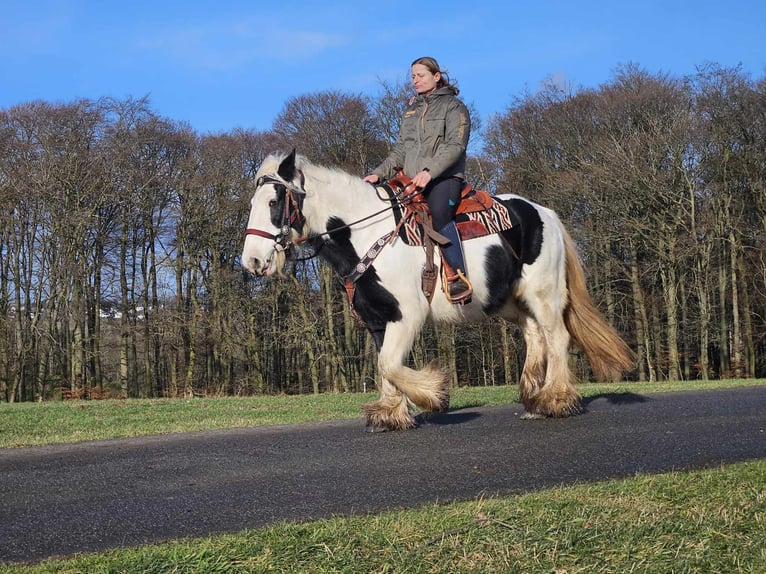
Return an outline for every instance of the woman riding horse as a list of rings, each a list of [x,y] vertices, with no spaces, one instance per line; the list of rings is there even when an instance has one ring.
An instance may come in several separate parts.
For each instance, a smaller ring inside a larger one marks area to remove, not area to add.
[[[343,279],[353,278],[351,304],[373,336],[378,352],[379,400],[364,406],[370,429],[405,429],[416,425],[410,409],[413,404],[426,411],[445,411],[449,403],[448,374],[432,364],[417,370],[404,365],[416,338],[428,318],[453,323],[478,320],[494,314],[521,325],[527,354],[519,384],[526,417],[564,417],[581,411],[581,398],[573,384],[568,353],[571,339],[584,351],[598,380],[615,380],[632,367],[632,351],[596,309],[587,292],[584,274],[574,243],[554,212],[516,195],[494,197],[512,215],[512,228],[464,241],[466,266],[471,270],[473,289],[472,302],[456,306],[443,297],[428,298],[422,289],[421,273],[427,258],[423,248],[406,244],[394,231],[396,223],[389,197],[355,175],[313,164],[295,153],[277,154],[267,157],[258,169],[241,264],[259,277],[280,274],[292,244],[310,242]]]
[[[433,57],[420,57],[411,64],[411,77],[417,95],[411,99],[403,115],[397,140],[389,155],[365,180],[374,184],[394,176],[399,168],[403,167],[404,174],[411,177],[413,185],[423,189],[430,210],[434,228],[450,241],[440,249],[449,286],[447,291],[453,303],[465,304],[471,300],[472,287],[468,278],[459,234],[455,222],[455,214],[463,185],[467,146],[470,135],[470,120],[466,106],[457,97],[458,89]]]

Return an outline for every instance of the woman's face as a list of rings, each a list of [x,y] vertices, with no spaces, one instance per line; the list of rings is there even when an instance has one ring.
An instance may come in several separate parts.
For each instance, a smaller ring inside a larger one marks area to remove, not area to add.
[[[433,74],[427,67],[422,64],[416,64],[411,67],[412,80],[415,91],[419,94],[425,94],[435,89],[441,76],[439,72]]]

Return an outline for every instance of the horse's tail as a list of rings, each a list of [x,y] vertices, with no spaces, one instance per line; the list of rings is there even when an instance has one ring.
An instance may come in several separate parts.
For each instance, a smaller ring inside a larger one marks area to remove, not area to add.
[[[597,380],[602,381],[620,380],[624,371],[631,370],[634,366],[634,353],[616,331],[606,320],[595,306],[587,290],[584,271],[573,240],[563,225],[559,224],[565,244],[566,276],[569,299],[564,312],[564,320],[569,333],[587,356]]]

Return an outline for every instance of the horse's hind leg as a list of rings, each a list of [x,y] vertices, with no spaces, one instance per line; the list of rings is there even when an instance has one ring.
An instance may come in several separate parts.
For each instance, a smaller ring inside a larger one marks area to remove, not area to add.
[[[545,416],[538,412],[537,397],[545,382],[546,365],[545,350],[545,342],[536,323],[532,318],[527,316],[521,322],[522,329],[526,347],[526,357],[519,382],[520,394],[520,399],[525,408],[524,418],[536,418]]]
[[[581,412],[581,397],[573,384],[573,375],[569,367],[569,353],[570,337],[563,320],[563,315],[558,311],[543,327],[547,350],[547,360],[546,379],[538,400],[539,407],[543,413],[553,417],[564,417]]]
[[[572,383],[572,374],[568,366],[569,335],[564,323],[562,315],[544,302],[530,310],[536,315],[527,317],[523,327],[528,350],[528,357],[525,366],[526,380],[520,381],[522,401],[527,412],[526,418],[547,417],[564,417],[581,412],[581,397]]]

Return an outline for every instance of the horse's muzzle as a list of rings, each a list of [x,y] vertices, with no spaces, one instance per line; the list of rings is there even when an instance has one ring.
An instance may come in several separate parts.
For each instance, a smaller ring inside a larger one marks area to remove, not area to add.
[[[244,271],[250,274],[257,276],[261,276],[265,274],[264,264],[258,259],[253,257],[248,257],[242,256],[242,266]]]
[[[285,262],[285,256],[283,251],[275,251],[271,256],[266,259],[262,259],[255,257],[242,257],[242,265],[245,270],[257,277],[268,277],[281,274],[281,270]]]

